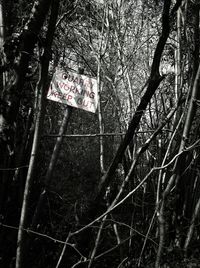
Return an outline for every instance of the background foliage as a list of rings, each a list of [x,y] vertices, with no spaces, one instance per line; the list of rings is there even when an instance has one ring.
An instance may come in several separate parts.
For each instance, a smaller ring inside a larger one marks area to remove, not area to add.
[[[1,10],[2,29],[0,38],[1,44],[0,89],[1,93],[0,110],[0,266],[21,268],[26,267],[122,267],[198,267],[199,259],[199,212],[200,206],[199,185],[199,74],[199,1],[136,1],[124,0],[102,1],[44,1],[2,1],[0,2]],[[57,67],[67,71],[82,72],[86,75],[97,79],[99,84],[99,110],[94,114],[46,100],[46,95],[52,75]],[[131,138],[121,158],[118,154],[126,139],[125,134]],[[69,112],[64,134],[58,134],[64,120],[63,117]],[[130,135],[130,125],[137,121],[137,116],[142,111],[142,115],[134,131]],[[61,135],[62,141],[55,159],[51,160],[55,155],[55,146],[58,142]],[[137,110],[142,101],[147,104],[143,111]],[[24,213],[22,207],[28,195],[27,206]],[[59,4],[58,17],[55,13],[55,3]],[[150,96],[154,93],[148,102],[145,96]],[[159,59],[159,48],[163,55]],[[153,67],[157,61],[158,69]],[[116,163],[116,168],[112,169],[113,163]],[[48,176],[53,161],[53,168]],[[34,157],[34,164],[30,161]]]

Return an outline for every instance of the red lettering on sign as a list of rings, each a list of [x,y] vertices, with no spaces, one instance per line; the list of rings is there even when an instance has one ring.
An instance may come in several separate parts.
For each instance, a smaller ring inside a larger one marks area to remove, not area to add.
[[[70,95],[69,96],[68,94],[67,99],[69,102],[72,98],[72,96]]]

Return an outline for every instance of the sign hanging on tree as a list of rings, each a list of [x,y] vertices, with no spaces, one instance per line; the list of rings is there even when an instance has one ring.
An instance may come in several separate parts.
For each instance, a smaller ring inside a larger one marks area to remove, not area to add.
[[[47,99],[65,104],[74,107],[78,108],[94,113],[96,112],[98,102],[97,81],[96,79],[90,78],[84,75],[82,75],[72,72],[64,72],[58,69],[54,74],[51,82],[49,90],[47,95]]]

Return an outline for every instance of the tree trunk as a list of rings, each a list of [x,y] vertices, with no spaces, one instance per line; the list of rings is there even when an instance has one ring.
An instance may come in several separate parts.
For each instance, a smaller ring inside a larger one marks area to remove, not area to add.
[[[4,91],[3,98],[4,102],[7,104],[6,109],[6,113],[0,115],[4,118],[6,124],[0,125],[0,133],[3,134],[6,132],[6,128],[8,124],[12,128],[15,121],[18,113],[20,100],[21,96],[20,92],[21,93],[23,89],[24,81],[28,68],[29,62],[33,52],[35,45],[38,40],[38,35],[42,27],[49,9],[51,1],[45,0],[39,0],[41,1],[36,1],[33,7],[29,20],[25,26],[23,31],[21,35],[22,40],[19,60],[17,61],[16,74],[16,78],[13,84],[12,84]]]
[[[30,161],[29,163],[29,167],[24,191],[24,195],[21,212],[21,216],[19,226],[17,246],[16,259],[16,268],[27,267],[25,263],[26,250],[25,243],[25,232],[28,210],[28,206],[31,186],[33,178],[33,174],[35,166],[38,149],[39,141],[43,125],[44,113],[44,102],[46,94],[47,83],[48,75],[49,63],[50,59],[49,54],[53,40],[58,13],[59,5],[59,1],[55,0],[52,2],[51,13],[46,39],[46,45],[41,61],[40,77],[37,86],[37,90],[39,94],[38,98],[37,107],[38,111],[37,112],[35,126],[35,130]],[[39,16],[38,20],[40,21],[41,19]]]

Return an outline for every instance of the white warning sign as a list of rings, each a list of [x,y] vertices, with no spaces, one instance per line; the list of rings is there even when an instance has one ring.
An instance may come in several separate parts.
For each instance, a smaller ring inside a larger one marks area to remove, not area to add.
[[[98,101],[97,80],[84,75],[82,75],[72,72],[64,72],[58,69],[54,74],[51,82],[49,90],[47,95],[47,99],[65,104],[78,108],[94,113],[96,112]]]

